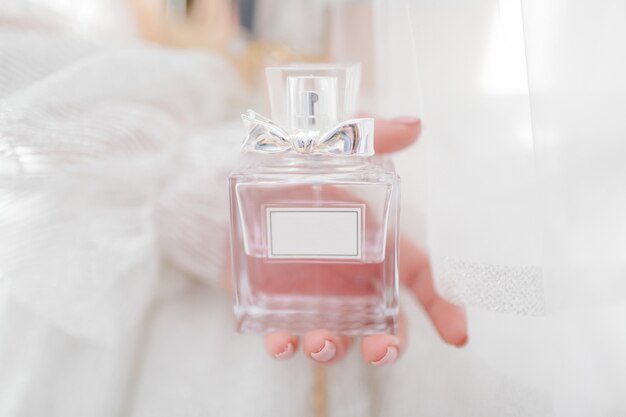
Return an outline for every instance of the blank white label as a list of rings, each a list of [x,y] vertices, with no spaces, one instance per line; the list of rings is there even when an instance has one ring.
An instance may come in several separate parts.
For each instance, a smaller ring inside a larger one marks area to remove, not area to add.
[[[349,208],[267,208],[267,222],[268,258],[357,259],[361,257],[361,222],[362,214],[360,206]]]

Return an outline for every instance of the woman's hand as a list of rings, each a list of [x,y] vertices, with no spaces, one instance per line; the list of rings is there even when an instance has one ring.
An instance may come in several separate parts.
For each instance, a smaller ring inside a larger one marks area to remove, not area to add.
[[[429,261],[426,255],[408,239],[403,237],[400,244],[400,258],[399,273],[402,284],[412,292],[425,311],[444,342],[461,347],[467,342],[467,326],[465,313],[463,309],[443,299],[435,290]],[[294,356],[301,342],[304,354],[318,363],[331,364],[341,360],[354,342],[352,337],[340,336],[324,329],[309,331],[301,338],[286,332],[273,333],[266,336],[265,343],[268,352],[274,357],[281,360]],[[420,133],[422,123],[416,118],[401,117],[389,120],[377,119],[375,125],[376,153],[386,153],[401,150],[415,142]],[[393,363],[403,351],[407,341],[406,320],[401,312],[398,335],[383,334],[366,336],[361,339],[361,353],[364,360],[372,365],[383,365]]]

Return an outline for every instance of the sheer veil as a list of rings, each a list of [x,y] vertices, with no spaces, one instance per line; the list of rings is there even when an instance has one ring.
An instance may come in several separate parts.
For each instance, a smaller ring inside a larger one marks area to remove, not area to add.
[[[327,374],[329,414],[347,417],[465,416],[589,417],[626,415],[626,220],[626,116],[626,14],[623,1],[489,0],[472,1],[374,0],[370,31],[357,31],[364,18],[336,20],[336,58],[353,58],[355,39],[368,35],[364,104],[380,115],[417,114],[423,119],[423,137],[417,146],[396,156],[403,183],[403,229],[430,252],[439,291],[468,308],[470,340],[465,349],[445,347],[412,299],[402,299],[410,324],[411,341],[399,364],[382,370],[363,366],[357,349]],[[37,18],[49,21],[48,29],[6,24],[0,31],[0,415],[5,416],[270,416],[309,415],[313,371],[306,357],[278,364],[267,359],[257,336],[234,334],[229,295],[221,287],[226,257],[227,217],[225,177],[237,153],[241,131],[236,117],[249,102],[232,67],[223,58],[207,52],[177,51],[148,45],[73,36],[97,14],[85,12],[68,20],[50,9],[38,8]],[[20,15],[19,1],[0,5],[0,13],[10,21]],[[97,29],[110,33],[115,27],[103,19]],[[117,35],[133,36],[126,26]],[[341,6],[357,2],[329,2]]]
[[[405,187],[425,188],[426,199],[404,195],[426,211],[427,241],[440,291],[469,308],[471,342],[463,371],[450,369],[449,380],[462,379],[467,391],[463,411],[454,415],[595,416],[624,415],[626,328],[622,323],[626,313],[626,171],[623,159],[626,154],[626,78],[626,12],[622,1],[593,2],[525,1],[431,2],[419,1],[383,2],[378,45],[402,45],[405,54],[381,49],[377,57],[388,73],[382,78],[383,108],[394,113],[398,108],[419,108],[425,123],[422,147],[399,159]],[[398,87],[394,71],[400,71],[409,84]],[[421,169],[410,165],[414,158],[424,158]]]

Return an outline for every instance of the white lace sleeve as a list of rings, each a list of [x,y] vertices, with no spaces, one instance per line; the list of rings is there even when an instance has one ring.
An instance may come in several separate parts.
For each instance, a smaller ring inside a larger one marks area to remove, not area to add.
[[[175,52],[146,46],[109,50],[46,34],[6,32],[0,45],[0,226],[0,289],[32,310],[72,334],[100,341],[113,340],[140,319],[151,296],[161,263],[160,248],[184,268],[210,278],[217,274],[213,261],[223,259],[223,247],[216,243],[226,239],[221,204],[227,189],[221,179],[230,159],[218,153],[228,147],[215,142],[231,140],[214,128],[200,135],[198,126],[218,124],[229,118],[237,98],[238,85],[230,67],[217,57],[201,52]]]

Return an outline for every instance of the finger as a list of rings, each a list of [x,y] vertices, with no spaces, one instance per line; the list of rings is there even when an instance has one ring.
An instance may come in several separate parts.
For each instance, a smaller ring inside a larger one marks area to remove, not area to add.
[[[363,337],[361,343],[361,351],[364,361],[376,366],[388,365],[394,363],[399,357],[404,350],[407,340],[406,323],[404,314],[400,313],[398,327],[398,335],[381,334]]]
[[[304,335],[302,342],[304,354],[318,363],[331,364],[340,360],[348,351],[353,341],[352,337],[338,336],[327,330],[322,329],[311,331]]]
[[[290,333],[284,332],[274,332],[276,333],[271,333],[265,336],[265,346],[268,353],[276,359],[281,360],[285,360],[294,356],[298,346],[298,338]]]
[[[375,141],[375,152],[380,153],[386,153],[398,151],[407,147],[414,143],[417,139],[421,131],[421,122],[418,118],[406,117],[399,117],[387,120],[381,119],[376,119],[374,131]]]
[[[442,298],[435,290],[432,272],[429,260],[425,253],[419,250],[409,239],[402,237],[400,248],[400,277],[402,281],[414,294],[430,318],[441,338],[448,343],[460,347],[467,343],[468,337],[466,315],[464,309]]]

